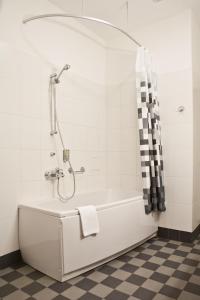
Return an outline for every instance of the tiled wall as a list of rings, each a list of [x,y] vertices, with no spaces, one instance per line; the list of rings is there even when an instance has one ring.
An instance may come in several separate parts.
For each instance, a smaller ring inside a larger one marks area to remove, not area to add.
[[[192,37],[192,55],[193,75],[193,100],[194,112],[193,127],[194,131],[193,135],[194,139],[193,160],[193,179],[194,177],[193,184],[193,231],[200,223],[200,166],[200,60],[199,56],[200,50],[200,43],[199,39],[200,31],[200,25],[197,17],[195,13],[191,13]]]
[[[35,27],[31,25],[25,29],[21,23],[23,16],[27,14],[26,8],[32,9],[31,4],[27,7],[25,1],[21,1],[21,5],[16,4],[15,16],[12,26],[16,31],[14,37],[8,29],[7,35],[0,29],[0,65],[1,93],[0,118],[0,165],[1,171],[0,200],[0,255],[13,251],[18,249],[17,207],[18,203],[34,201],[52,197],[55,193],[53,184],[44,180],[44,171],[58,166],[66,168],[62,164],[62,155],[60,141],[49,137],[49,121],[48,92],[49,76],[56,68],[60,68],[66,63],[71,63],[71,69],[62,76],[61,83],[57,86],[58,112],[66,146],[71,150],[71,159],[74,169],[78,169],[83,165],[86,169],[86,173],[77,177],[77,192],[94,191],[106,188],[106,90],[105,86],[106,66],[106,51],[101,42],[88,31],[84,35],[69,29],[61,24],[36,22]],[[3,2],[1,25],[5,26],[12,1]],[[66,174],[65,183],[62,191],[70,194],[72,185],[72,178]],[[55,151],[56,155],[53,159],[49,156],[51,151]],[[41,8],[44,1],[40,1]],[[81,29],[78,23],[77,30]],[[46,3],[45,11],[49,5]],[[50,5],[48,9],[53,9]]]
[[[53,184],[44,180],[44,171],[59,166],[65,168],[61,162],[62,151],[59,139],[51,138],[49,134],[48,79],[51,69],[43,66],[41,61],[33,56],[20,52],[6,44],[0,44],[1,54],[4,60],[1,64],[1,81],[0,134],[1,142],[0,149],[1,185],[0,190],[1,196],[0,237],[0,254],[17,249],[17,234],[16,209],[19,202],[37,201],[41,198],[53,197]],[[77,192],[104,189],[106,185],[106,142],[105,135],[106,115],[105,86],[72,73],[64,75],[62,80],[68,83],[66,85],[62,81],[58,87],[58,112],[65,142],[71,151],[71,160],[74,168],[78,169],[83,165],[86,169],[84,176],[77,176]],[[64,191],[70,194],[70,186],[72,186],[72,178],[66,174]],[[56,155],[53,159],[49,156],[51,151],[55,151]],[[19,61],[18,67],[15,60]],[[13,66],[10,65],[13,60]]]
[[[77,30],[71,30],[62,22],[44,22],[38,21],[33,24],[22,25],[21,21],[24,16],[37,13],[47,12],[56,11],[47,1],[37,1],[37,9],[32,1],[23,0],[19,3],[9,0],[3,2],[0,13],[0,74],[1,84],[0,127],[0,166],[1,170],[0,201],[0,256],[18,249],[17,204],[23,202],[41,201],[56,195],[55,186],[50,182],[45,181],[44,176],[45,171],[58,166],[65,168],[62,163],[62,151],[59,139],[53,139],[49,134],[49,120],[48,93],[49,75],[67,63],[71,64],[71,69],[64,73],[60,83],[57,87],[58,112],[66,146],[71,150],[71,159],[74,169],[78,169],[82,166],[86,168],[86,173],[77,177],[77,192],[82,192],[100,190],[107,188],[114,188],[135,189],[137,176],[136,167],[136,107],[134,91],[135,80],[133,75],[135,56],[127,52],[107,49],[103,41],[76,22],[72,24]],[[72,178],[66,173],[65,181],[61,191],[66,194],[70,194],[72,187]],[[12,31],[8,25],[8,16],[12,23]],[[51,151],[56,152],[56,156],[50,157]],[[120,57],[120,64],[115,62]],[[6,34],[2,28],[7,28]]]
[[[123,45],[124,49],[120,49],[121,40],[119,38],[112,41],[107,51],[107,131],[107,144],[108,148],[107,157],[108,187],[126,190],[132,190],[134,189],[141,190],[139,179],[140,165],[137,122],[137,110],[135,84],[135,66],[136,53],[134,49],[129,50],[125,50],[125,46],[128,42],[123,40]]]

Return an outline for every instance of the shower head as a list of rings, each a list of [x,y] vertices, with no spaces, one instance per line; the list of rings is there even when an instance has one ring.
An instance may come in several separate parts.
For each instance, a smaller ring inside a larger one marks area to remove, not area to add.
[[[71,66],[69,64],[65,64],[67,65],[63,65],[65,66],[63,67],[58,75],[56,74],[52,77],[54,77],[54,83],[56,83],[56,84],[60,82],[60,80],[59,80],[63,72],[64,71],[70,69]]]

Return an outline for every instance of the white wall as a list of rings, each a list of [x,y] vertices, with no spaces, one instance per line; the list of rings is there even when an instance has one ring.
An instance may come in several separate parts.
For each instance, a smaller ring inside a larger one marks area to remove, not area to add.
[[[165,181],[167,208],[166,212],[160,215],[160,226],[179,230],[192,231],[192,212],[193,202],[192,198],[193,182],[193,112],[192,89],[192,71],[191,48],[191,18],[190,11],[188,10],[172,18],[164,20],[134,34],[137,39],[145,46],[151,50],[158,74],[158,80],[162,135],[164,158]],[[182,104],[185,108],[184,113],[178,113],[177,109]]]
[[[63,74],[61,82],[57,88],[58,112],[66,146],[71,150],[71,158],[74,169],[78,169],[83,165],[86,169],[86,173],[77,177],[77,193],[104,189],[108,187],[128,189],[134,189],[137,185],[139,174],[136,156],[136,138],[138,134],[136,127],[136,105],[134,88],[135,84],[134,79],[135,52],[116,50],[120,43],[115,44],[115,49],[107,48],[104,41],[77,22],[70,22],[62,19],[37,21],[23,25],[21,20],[26,16],[50,12],[60,11],[46,0],[40,0],[36,2],[31,0],[23,0],[17,1],[3,0],[0,12],[0,77],[1,81],[0,130],[0,165],[1,169],[0,204],[0,256],[18,249],[17,207],[19,203],[24,202],[42,201],[56,195],[55,185],[44,180],[44,171],[58,166],[65,168],[62,163],[62,151],[59,139],[52,139],[49,134],[49,120],[48,93],[49,75],[62,67],[65,63],[71,64],[71,69]],[[64,194],[70,194],[72,187],[72,179],[67,173],[62,190]],[[54,158],[49,157],[52,151],[57,153]]]
[[[106,91],[105,87],[106,65],[106,51],[101,40],[85,29],[84,35],[78,32],[84,29],[76,23],[77,31],[73,31],[62,24],[38,21],[33,24],[22,25],[21,21],[23,17],[31,14],[58,11],[46,1],[37,1],[37,6],[33,0],[23,0],[19,1],[5,0],[2,4],[0,14],[0,77],[1,83],[0,128],[0,163],[1,173],[0,178],[1,182],[0,189],[0,256],[18,249],[17,206],[19,202],[38,201],[39,198],[49,198],[55,194],[53,185],[44,179],[44,172],[49,169],[62,166],[60,141],[55,142],[50,136],[49,131],[48,82],[49,76],[56,68],[60,68],[67,63],[71,64],[71,69],[63,75],[61,82],[58,88],[58,111],[63,129],[66,145],[71,151],[71,156],[73,167],[78,170],[82,165],[86,168],[86,175],[77,177],[77,192],[92,191],[106,188]],[[67,174],[64,188],[65,193],[71,193],[72,179]],[[50,158],[50,151],[55,151],[57,156]]]
[[[194,108],[193,131],[194,147],[193,152],[193,167],[194,165],[193,172],[193,231],[200,223],[200,59],[199,55],[200,51],[200,24],[196,15],[193,13],[191,14],[192,34],[192,61],[193,73],[192,71],[193,79],[193,104]]]
[[[110,42],[107,51],[107,148],[107,172],[108,188],[115,188],[125,190],[141,190],[140,179],[140,166],[138,133],[137,118],[137,109],[135,83],[135,68],[136,52],[133,46],[133,42],[130,46],[127,38],[117,37]]]

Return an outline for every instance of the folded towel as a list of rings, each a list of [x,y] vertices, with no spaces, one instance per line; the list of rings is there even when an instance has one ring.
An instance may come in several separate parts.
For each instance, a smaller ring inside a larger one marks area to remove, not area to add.
[[[96,208],[97,207],[90,205],[86,206],[78,207],[77,208],[80,214],[81,223],[83,236],[86,237],[90,235],[99,233],[99,225],[97,213]]]

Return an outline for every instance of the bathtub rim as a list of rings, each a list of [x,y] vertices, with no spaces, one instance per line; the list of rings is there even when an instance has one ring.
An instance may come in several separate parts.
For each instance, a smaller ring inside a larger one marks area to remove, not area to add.
[[[44,203],[39,203],[35,204],[29,203],[31,204],[24,204],[24,203],[18,205],[18,209],[27,209],[36,210],[44,214],[53,216],[59,218],[63,218],[68,217],[75,216],[79,215],[79,211],[76,208],[67,210],[59,211],[42,207],[43,204],[44,206]],[[134,202],[143,201],[142,193],[141,195],[135,196],[120,200],[116,201],[114,201],[98,205],[93,204],[97,207],[96,208],[97,212],[100,211],[107,209],[114,208],[112,207],[119,206],[129,204],[130,202]],[[58,199],[54,199],[45,203],[52,203],[52,201],[59,201]]]

